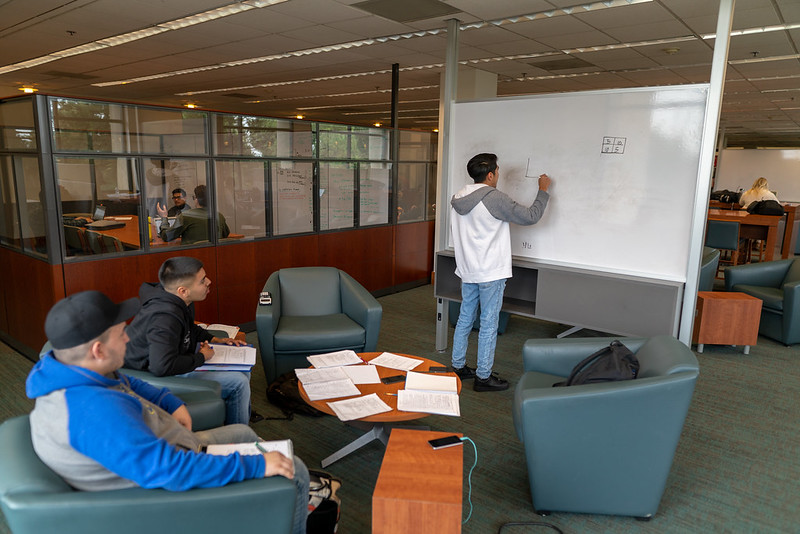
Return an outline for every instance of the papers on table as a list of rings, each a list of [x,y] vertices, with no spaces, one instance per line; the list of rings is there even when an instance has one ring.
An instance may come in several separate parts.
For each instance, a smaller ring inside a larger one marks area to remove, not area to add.
[[[386,412],[391,411],[391,408],[379,398],[377,394],[373,393],[365,396],[339,401],[328,403],[329,407],[333,409],[339,419],[345,421],[359,419]]]
[[[402,356],[387,352],[383,352],[383,353],[369,362],[370,364],[399,370],[408,371],[415,368],[424,361],[403,356]]]
[[[285,440],[263,441],[259,441],[257,447],[254,442],[250,442],[229,444],[212,444],[207,446],[206,453],[209,454],[225,456],[238,452],[242,455],[260,455],[263,451],[258,448],[259,446],[267,452],[275,451],[280,452],[289,459],[293,458],[293,445],[290,439]]]
[[[349,378],[338,380],[334,380],[322,382],[302,383],[309,400],[314,401],[335,398],[355,396],[362,393]]]
[[[459,416],[460,412],[459,398],[457,392],[457,382],[456,377],[448,376],[437,376],[409,371],[407,375],[405,389],[398,391],[398,410],[446,415]]]
[[[344,373],[343,367],[332,367],[319,369],[313,368],[301,368],[295,369],[295,373],[301,383],[305,386],[317,382],[325,382],[335,380],[339,380],[348,378],[348,375]]]
[[[398,410],[402,411],[430,413],[434,414],[456,416],[460,416],[459,396],[454,393],[435,393],[405,389],[398,391]]]
[[[315,368],[321,368],[360,364],[364,362],[353,350],[344,350],[330,353],[308,356],[307,359]]]
[[[417,390],[433,392],[448,392],[457,393],[457,379],[453,376],[437,376],[430,374],[408,371],[406,378],[405,390]]]
[[[294,369],[298,379],[302,384],[310,401],[353,396],[361,393],[355,384],[381,383],[375,366],[363,365],[348,365],[350,366],[329,367],[318,369]]]
[[[212,344],[211,346],[214,350],[214,356],[206,361],[204,364],[196,369],[202,371],[220,371],[225,370],[250,371],[256,360],[256,349],[251,346],[239,346],[220,344]]]
[[[354,365],[350,366],[340,367],[347,376],[352,380],[354,384],[376,384],[380,383],[380,378],[375,366],[369,365]]]

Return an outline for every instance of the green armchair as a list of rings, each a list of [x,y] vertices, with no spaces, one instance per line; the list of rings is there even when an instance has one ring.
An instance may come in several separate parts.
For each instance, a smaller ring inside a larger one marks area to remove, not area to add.
[[[224,425],[226,411],[224,401],[221,396],[221,385],[214,381],[195,378],[172,376],[158,377],[149,372],[122,368],[120,372],[147,382],[156,387],[168,389],[185,403],[192,420],[192,431],[206,430]],[[53,348],[48,340],[39,353],[40,358]]]
[[[727,291],[741,292],[763,300],[759,333],[787,345],[800,343],[800,261],[792,259],[749,264],[728,268],[725,272],[725,287]]]
[[[138,488],[108,491],[89,492],[75,490],[40,460],[33,449],[28,415],[8,419],[0,425],[0,495],[0,504],[9,528],[16,534],[39,534],[49,532],[91,534],[140,534],[144,532],[184,532],[218,534],[233,529],[248,532],[287,534],[291,532],[296,490],[294,482],[279,476],[241,482],[217,488],[195,489],[183,492]]]
[[[284,269],[272,273],[262,290],[271,293],[272,305],[258,305],[256,312],[256,325],[261,357],[268,386],[279,376],[296,368],[309,366],[306,356],[310,355],[349,349],[359,352],[370,352],[376,349],[382,315],[382,307],[368,291],[344,271],[331,267],[303,267]]]
[[[647,519],[656,514],[667,480],[700,369],[692,351],[673,337],[657,336],[650,338],[621,338],[622,342],[636,355],[641,365],[636,380],[600,383],[566,387],[551,387],[554,383],[564,380],[579,361],[618,338],[528,339],[523,348],[524,372],[516,387],[512,410],[515,428],[525,450],[533,508],[540,513],[557,511],[630,516]]]

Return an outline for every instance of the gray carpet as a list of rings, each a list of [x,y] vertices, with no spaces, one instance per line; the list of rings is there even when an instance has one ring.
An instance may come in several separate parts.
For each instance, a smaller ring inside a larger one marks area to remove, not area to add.
[[[650,522],[639,522],[632,518],[556,513],[544,519],[533,515],[522,448],[514,432],[510,414],[513,387],[521,372],[521,346],[527,338],[553,337],[568,327],[512,315],[506,333],[498,338],[495,371],[512,383],[511,390],[497,393],[476,393],[466,386],[461,394],[461,418],[433,416],[409,423],[437,430],[461,432],[472,439],[478,446],[478,465],[473,474],[473,515],[462,531],[466,533],[492,533],[508,521],[548,521],[572,533],[800,532],[800,510],[795,503],[800,492],[800,407],[797,402],[800,387],[799,346],[788,348],[762,337],[747,356],[734,347],[708,346],[700,356],[701,374],[659,512]],[[449,365],[449,352],[440,354],[435,351],[435,302],[431,286],[425,286],[379,299],[385,310],[378,349],[420,355]],[[339,534],[357,534],[370,532],[371,497],[385,448],[376,441],[327,468],[345,482],[340,492],[343,502]],[[296,452],[310,467],[318,467],[321,459],[362,434],[332,417],[314,418],[297,416],[294,421],[263,421],[253,426],[265,438],[292,437]],[[4,370],[0,398],[0,419],[27,412],[33,404],[24,397],[23,381],[32,363],[0,344]],[[265,416],[280,416],[280,412],[266,401],[264,376],[259,364],[252,372],[253,407]],[[504,528],[506,534],[550,531],[544,528],[528,526]],[[468,443],[464,449],[465,476],[473,462],[474,452]],[[467,362],[474,366],[477,333],[473,333]],[[469,512],[465,482],[464,517]],[[583,330],[572,337],[599,334]],[[248,334],[248,341],[256,342],[255,332]],[[0,524],[0,532],[8,532],[6,524]]]

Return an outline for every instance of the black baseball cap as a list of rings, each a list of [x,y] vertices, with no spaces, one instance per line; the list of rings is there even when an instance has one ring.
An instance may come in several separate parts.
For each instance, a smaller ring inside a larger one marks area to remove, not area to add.
[[[106,295],[99,291],[92,290],[77,293],[57,302],[48,313],[45,323],[45,332],[54,349],[68,349],[88,342],[98,337],[109,328],[133,317],[138,311],[140,307],[140,302],[138,298],[130,298],[118,304],[113,303]]]

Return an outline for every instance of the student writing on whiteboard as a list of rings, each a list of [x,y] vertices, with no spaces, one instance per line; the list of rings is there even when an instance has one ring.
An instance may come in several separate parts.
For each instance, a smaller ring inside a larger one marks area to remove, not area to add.
[[[751,188],[741,194],[739,202],[742,207],[746,209],[751,203],[764,200],[771,200],[778,201],[777,197],[773,192],[769,190],[769,185],[765,177],[760,177],[755,180]]]
[[[549,199],[550,178],[544,173],[538,177],[539,190],[533,203],[529,206],[520,205],[496,188],[499,178],[499,168],[496,154],[481,153],[468,161],[467,170],[474,183],[466,186],[452,198],[451,228],[454,242],[456,265],[455,273],[461,280],[462,303],[454,335],[452,358],[453,369],[462,380],[474,378],[473,390],[478,391],[498,391],[507,389],[509,385],[507,381],[498,377],[492,372],[499,316],[506,280],[512,276],[512,261],[509,223],[524,225],[533,225],[542,217]],[[475,319],[479,302],[481,319],[478,340],[477,369],[466,366],[466,352],[469,334]]]

